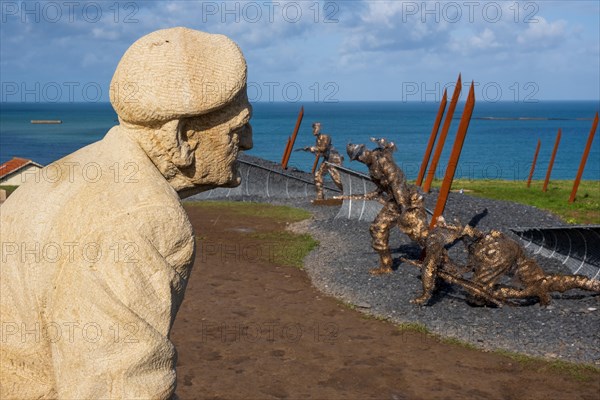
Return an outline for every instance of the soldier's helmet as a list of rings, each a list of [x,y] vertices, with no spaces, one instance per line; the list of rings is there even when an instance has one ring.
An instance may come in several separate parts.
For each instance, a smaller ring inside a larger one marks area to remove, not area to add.
[[[366,150],[366,146],[363,144],[355,144],[349,143],[346,148],[348,156],[349,156],[350,160],[354,161],[359,159],[359,158],[364,152]]]

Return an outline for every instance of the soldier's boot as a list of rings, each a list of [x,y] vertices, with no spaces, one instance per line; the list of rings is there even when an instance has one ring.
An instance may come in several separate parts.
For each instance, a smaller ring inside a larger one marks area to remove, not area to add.
[[[380,260],[380,264],[379,268],[377,268],[370,270],[370,274],[375,275],[379,275],[388,274],[392,272],[393,259],[389,250],[384,250],[379,252]]]

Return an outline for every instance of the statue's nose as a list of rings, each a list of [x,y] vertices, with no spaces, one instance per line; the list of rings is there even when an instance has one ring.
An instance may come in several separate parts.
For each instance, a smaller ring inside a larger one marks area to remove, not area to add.
[[[248,123],[242,127],[239,138],[239,144],[240,150],[249,150],[253,148],[252,128],[250,124]]]

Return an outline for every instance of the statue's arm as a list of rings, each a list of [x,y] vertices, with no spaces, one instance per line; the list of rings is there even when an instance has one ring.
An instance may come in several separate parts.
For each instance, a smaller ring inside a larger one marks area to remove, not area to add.
[[[129,230],[105,232],[96,239],[103,256],[96,262],[77,262],[65,266],[55,289],[52,322],[61,329],[62,337],[52,344],[52,350],[59,398],[139,398],[170,399],[175,393],[175,349],[169,338],[169,331],[182,298],[187,278],[181,267],[189,269],[189,265],[173,265],[173,260],[191,260],[193,252],[193,236],[185,237],[187,233],[167,228],[165,234],[166,243],[157,243],[156,239],[130,227]],[[169,255],[165,256],[164,248],[169,248]]]
[[[410,198],[410,194],[407,186],[404,180],[404,176],[396,176],[391,180],[390,186],[392,195],[398,204],[401,205],[403,209],[411,205]]]

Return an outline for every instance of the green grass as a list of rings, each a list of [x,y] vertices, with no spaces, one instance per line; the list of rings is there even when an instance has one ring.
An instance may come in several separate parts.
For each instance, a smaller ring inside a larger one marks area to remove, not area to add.
[[[501,349],[499,349],[494,351],[494,353],[511,359],[523,366],[530,367],[536,364],[540,366],[538,369],[545,369],[556,372],[568,374],[575,379],[584,382],[590,381],[597,378],[597,375],[600,374],[600,368],[593,365],[585,364],[578,364],[561,360],[557,360],[549,361],[545,359],[526,355]]]
[[[587,382],[597,378],[600,373],[600,367],[587,364],[578,364],[561,360],[554,360],[550,361],[546,359],[500,349],[496,349],[492,353],[502,356],[507,357],[525,367],[534,368],[538,370],[546,370],[569,375],[575,379],[583,382]],[[444,337],[431,332],[424,324],[412,322],[397,324],[397,328],[401,331],[408,331],[422,334],[427,336],[444,344],[461,347],[469,350],[480,351],[477,346],[459,339],[451,337]]]
[[[268,217],[283,222],[297,222],[312,217],[308,211],[286,206],[276,206],[262,203],[248,202],[222,201],[195,201],[193,202],[185,202],[186,205],[208,208],[223,209],[242,216],[259,217]]]
[[[600,181],[582,181],[578,189],[576,200],[572,204],[568,203],[573,183],[572,181],[550,181],[547,192],[542,192],[543,181],[533,181],[530,188],[526,188],[526,183],[522,181],[488,180],[454,180],[452,190],[465,189],[471,195],[486,198],[511,201],[532,206],[549,211],[560,217],[566,222],[573,224],[600,224]],[[440,187],[441,181],[435,181],[434,186]]]
[[[267,255],[268,261],[280,265],[303,269],[303,259],[320,243],[307,234],[297,234],[287,231],[276,231],[272,232],[248,233],[247,236],[269,245],[269,251]],[[218,201],[185,202],[193,207],[202,207],[206,209],[225,210],[241,216],[267,218],[276,222],[292,223],[304,220],[312,216],[308,211],[286,206],[276,206],[268,204],[248,202]]]
[[[296,234],[285,231],[278,231],[280,232],[254,233],[247,236],[270,244],[269,261],[279,265],[287,266],[291,266],[299,269],[303,269],[303,260],[311,251],[319,245],[319,242],[315,240],[308,234]]]
[[[408,322],[404,323],[397,324],[397,328],[402,331],[409,331],[423,334],[427,335],[431,335],[431,331],[423,324],[414,322]]]
[[[19,186],[15,185],[0,185],[0,189],[2,189],[6,191],[6,193],[7,197],[11,195]]]
[[[453,337],[445,337],[441,335],[431,332],[424,324],[413,322],[408,322],[406,323],[401,323],[396,325],[399,330],[404,332],[408,331],[425,335],[441,343],[452,346],[456,346],[472,350],[480,350],[477,346]]]
[[[453,337],[440,337],[440,341],[445,344],[453,346],[456,346],[472,350],[478,350],[480,349],[476,346],[472,344]]]

